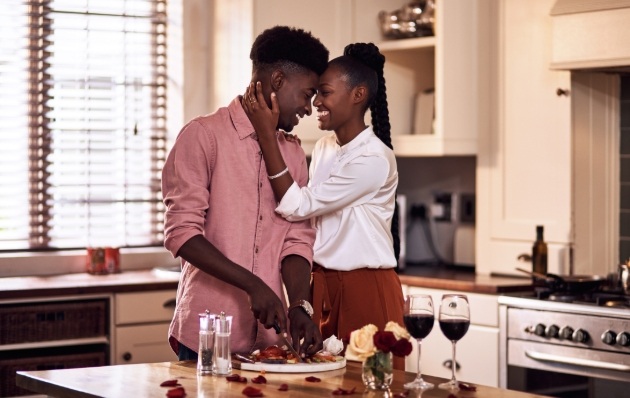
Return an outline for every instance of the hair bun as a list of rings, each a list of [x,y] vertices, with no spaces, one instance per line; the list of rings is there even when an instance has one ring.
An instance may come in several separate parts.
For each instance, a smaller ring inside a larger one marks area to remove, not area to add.
[[[344,55],[354,58],[378,72],[382,72],[384,67],[385,57],[380,52],[377,46],[372,43],[354,43],[346,46],[344,50]]]

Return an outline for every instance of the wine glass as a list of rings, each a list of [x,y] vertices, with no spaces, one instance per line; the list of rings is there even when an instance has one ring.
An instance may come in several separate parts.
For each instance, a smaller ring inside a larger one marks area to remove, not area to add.
[[[406,328],[410,335],[416,339],[418,350],[418,368],[416,378],[403,386],[407,389],[426,390],[434,387],[434,385],[423,380],[421,373],[421,340],[427,336],[433,328],[434,322],[434,315],[433,302],[430,295],[418,294],[407,296],[405,303],[403,320]]]
[[[470,311],[467,296],[459,294],[447,294],[443,295],[439,311],[439,324],[443,333],[452,343],[452,364],[451,362],[452,377],[450,381],[441,384],[437,387],[444,389],[455,390],[459,389],[458,383],[455,376],[456,364],[456,342],[460,339],[467,333],[470,323]]]

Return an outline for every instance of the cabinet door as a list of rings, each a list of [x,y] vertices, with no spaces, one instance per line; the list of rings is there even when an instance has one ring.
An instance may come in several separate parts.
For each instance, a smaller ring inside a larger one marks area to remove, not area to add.
[[[168,333],[169,323],[157,323],[157,324],[134,326],[122,326],[116,328],[116,346],[114,355],[111,361],[115,364],[124,364],[147,363],[161,362],[177,360],[177,356],[172,350],[168,342]]]
[[[493,70],[496,82],[491,96],[494,110],[490,134],[481,142],[478,161],[478,254],[477,263],[478,271],[513,271],[516,266],[522,266],[517,260],[519,253],[530,253],[536,225],[545,225],[545,239],[549,244],[549,271],[561,271],[566,254],[562,252],[571,241],[571,138],[570,91],[570,78],[569,71],[550,71],[551,49],[551,19],[549,12],[556,0],[537,0],[524,2],[519,0],[503,0],[495,3],[497,29]]]
[[[163,290],[159,291],[126,293],[115,294],[115,315],[116,325],[149,323],[150,322],[171,321],[173,316],[175,306],[176,290]]]
[[[499,334],[498,329],[483,326],[471,325],[468,332],[456,345],[456,363],[460,366],[456,373],[456,378],[461,381],[496,387],[498,386],[498,354]],[[450,379],[451,375],[450,363],[452,363],[452,344],[443,335],[436,320],[434,328],[427,338],[422,341],[421,350],[421,369],[423,374]],[[417,345],[414,344],[413,352],[406,358],[406,371],[417,372]]]

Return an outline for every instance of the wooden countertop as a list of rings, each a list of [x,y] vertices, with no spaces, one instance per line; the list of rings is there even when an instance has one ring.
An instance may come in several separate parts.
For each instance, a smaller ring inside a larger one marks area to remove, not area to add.
[[[233,371],[249,379],[247,383],[228,382],[225,377],[213,376],[196,376],[196,363],[189,361],[146,364],[122,365],[86,368],[37,371],[18,371],[16,381],[18,386],[39,393],[55,397],[91,398],[96,397],[165,397],[168,388],[160,387],[160,383],[167,380],[176,379],[185,388],[187,398],[202,397],[244,397],[242,391],[247,386],[261,389],[265,397],[330,397],[334,391],[340,388],[348,390],[356,387],[355,396],[362,395],[365,389],[361,380],[361,364],[349,361],[346,368],[327,372],[303,374],[290,374],[266,373],[267,384],[252,384],[251,379],[260,373],[248,371]],[[492,398],[533,398],[542,396],[485,386],[477,386],[477,391],[460,391],[452,396],[459,398],[477,397]],[[403,384],[413,379],[415,374],[396,370],[391,389],[393,395],[404,391]],[[435,388],[421,393],[423,398],[449,397],[451,392]],[[304,381],[306,376],[315,376],[321,379],[320,383]],[[424,377],[432,383],[439,383],[446,380],[429,376]],[[279,391],[278,386],[283,383],[288,384],[288,391]],[[384,393],[364,394],[373,397],[385,397]],[[420,397],[412,392],[408,397]]]
[[[519,277],[487,275],[476,275],[473,269],[467,269],[463,267],[453,267],[425,265],[406,266],[398,275],[402,284],[419,287],[440,289],[475,293],[496,294],[532,290],[531,279],[528,277],[523,278]]]
[[[138,271],[124,271],[120,273],[107,275],[93,275],[86,273],[81,273],[47,276],[36,276],[0,278],[0,299],[40,298],[53,296],[110,293],[176,289],[179,279],[179,273],[174,272],[150,270],[140,270]]]

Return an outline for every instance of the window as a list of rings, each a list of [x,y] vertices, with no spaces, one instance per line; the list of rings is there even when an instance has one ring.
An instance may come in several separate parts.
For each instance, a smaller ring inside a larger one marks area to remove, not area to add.
[[[1,0],[0,5],[0,184],[0,251],[82,248],[88,246],[135,247],[161,245],[163,237],[160,173],[166,154],[166,0]]]

